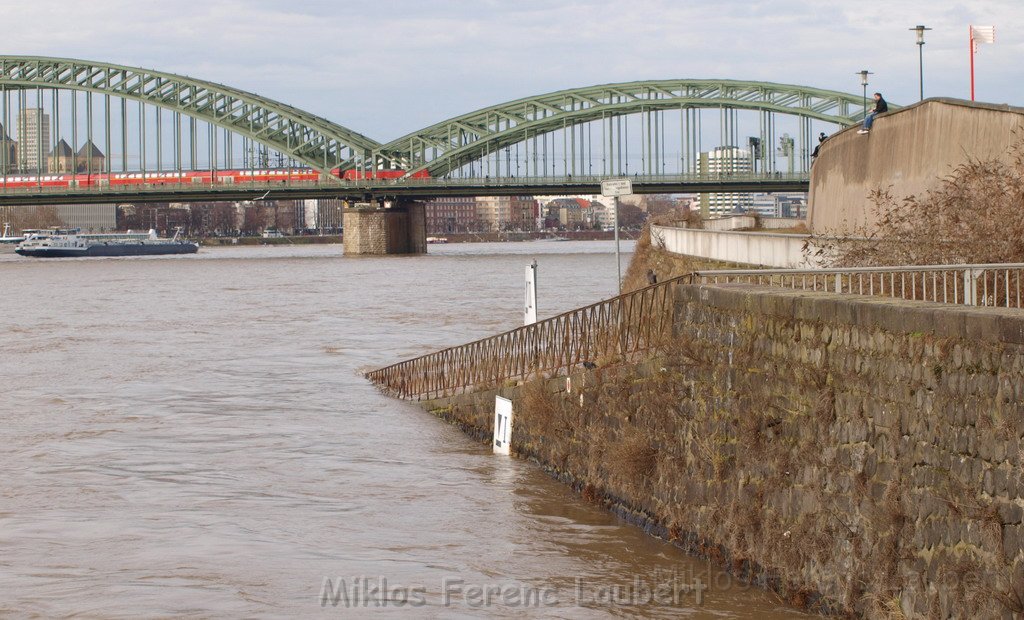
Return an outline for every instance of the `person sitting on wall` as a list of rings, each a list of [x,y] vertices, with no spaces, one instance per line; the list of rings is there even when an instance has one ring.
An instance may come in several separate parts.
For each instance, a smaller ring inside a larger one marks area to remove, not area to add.
[[[859,134],[867,134],[869,133],[875,118],[877,116],[888,111],[888,107],[886,102],[880,93],[876,92],[873,96],[875,101],[875,106],[864,119],[863,125],[862,129],[857,132]]]
[[[814,149],[811,155],[812,160],[818,156],[821,146],[828,136],[824,132],[820,132],[818,137],[819,143]]]

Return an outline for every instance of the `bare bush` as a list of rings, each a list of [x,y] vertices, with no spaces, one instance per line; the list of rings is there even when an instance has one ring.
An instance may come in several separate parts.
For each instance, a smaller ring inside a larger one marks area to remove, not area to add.
[[[9,223],[13,232],[20,234],[24,229],[41,229],[64,226],[58,214],[57,208],[53,206],[37,206],[35,207],[14,207],[7,209],[3,215],[4,223]]]
[[[937,186],[918,196],[896,197],[891,188],[875,190],[870,197],[878,224],[874,228],[861,227],[850,237],[824,237],[816,241],[815,255],[834,258],[835,267],[1024,262],[1024,135],[1019,135],[1003,157],[986,160],[972,159],[960,165],[948,176],[940,180]]]
[[[638,432],[626,437],[614,445],[608,458],[611,469],[636,484],[640,484],[646,479],[654,474],[657,463],[657,450],[650,445],[648,438]]]

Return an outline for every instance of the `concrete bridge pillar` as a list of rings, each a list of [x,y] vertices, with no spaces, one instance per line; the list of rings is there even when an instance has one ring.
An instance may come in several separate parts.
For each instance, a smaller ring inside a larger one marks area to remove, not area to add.
[[[423,204],[415,201],[395,201],[386,206],[375,202],[365,203],[357,203],[343,211],[343,243],[345,255],[425,254],[427,250],[425,208]]]

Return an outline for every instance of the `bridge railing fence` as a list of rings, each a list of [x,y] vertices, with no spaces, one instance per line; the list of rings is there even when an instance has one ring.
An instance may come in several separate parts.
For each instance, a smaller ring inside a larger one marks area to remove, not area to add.
[[[474,389],[500,386],[506,381],[569,371],[592,364],[602,365],[614,359],[624,359],[659,345],[671,331],[674,302],[674,285],[689,280],[689,276],[682,276],[494,336],[398,363],[366,374],[367,378],[389,395],[419,400],[443,397]]]
[[[0,175],[0,194],[19,195],[47,194],[57,192],[81,194],[97,193],[108,194],[139,194],[163,192],[179,192],[185,194],[212,187],[224,190],[251,190],[255,192],[278,189],[338,189],[355,188],[371,190],[394,188],[448,189],[453,188],[485,188],[526,186],[596,186],[609,176],[597,175],[501,176],[404,178],[348,179],[322,174],[319,180],[284,179],[265,181],[254,181],[235,177],[223,170],[216,178],[203,182],[160,179],[161,170],[132,172],[141,175],[130,182],[109,183],[102,173],[87,175],[70,173],[38,174],[33,173]],[[806,173],[702,173],[698,174],[660,174],[626,175],[638,183],[713,183],[805,182],[809,179]],[[75,176],[75,179],[54,180],[47,177]]]
[[[939,265],[819,269],[713,270],[700,271],[693,274],[695,283],[706,284],[741,283],[801,290],[851,294],[964,305],[1013,308],[1022,308],[1022,278],[1024,274],[1024,263]]]

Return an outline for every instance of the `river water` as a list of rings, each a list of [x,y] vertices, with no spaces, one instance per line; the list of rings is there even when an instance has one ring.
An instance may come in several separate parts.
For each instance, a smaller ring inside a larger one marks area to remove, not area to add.
[[[204,248],[196,256],[42,261],[0,254],[0,616],[359,616],[370,611],[401,617],[675,617],[780,618],[798,615],[762,591],[731,583],[728,577],[584,501],[530,463],[499,457],[414,405],[382,397],[360,373],[405,358],[515,327],[520,323],[524,266],[537,258],[542,317],[611,296],[616,285],[612,242],[434,245],[427,257],[342,258],[340,245]]]

